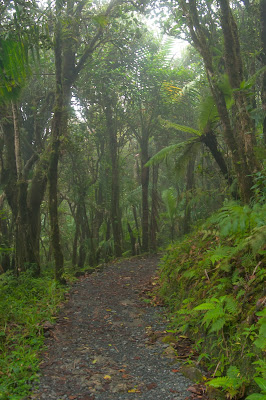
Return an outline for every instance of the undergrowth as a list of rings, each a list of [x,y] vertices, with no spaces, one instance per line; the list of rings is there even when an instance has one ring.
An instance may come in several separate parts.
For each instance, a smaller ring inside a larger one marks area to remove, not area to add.
[[[44,339],[42,326],[45,321],[53,321],[55,313],[59,305],[62,300],[65,289],[61,287],[50,277],[33,278],[30,273],[23,273],[18,278],[11,273],[6,273],[0,276],[0,388],[0,400],[17,400],[25,398],[29,393],[32,386],[32,382],[37,379],[39,364],[38,355],[43,346]]]
[[[228,399],[246,398],[250,400],[266,400],[266,364],[262,355],[265,350],[266,319],[265,308],[266,300],[264,283],[265,279],[266,243],[266,227],[265,222],[266,204],[257,203],[252,206],[241,206],[235,202],[230,202],[214,215],[199,229],[181,242],[171,245],[163,259],[160,276],[160,295],[169,308],[172,328],[184,335],[188,335],[195,342],[195,347],[200,354],[198,361],[204,364],[212,373],[212,380],[207,384],[225,390]]]

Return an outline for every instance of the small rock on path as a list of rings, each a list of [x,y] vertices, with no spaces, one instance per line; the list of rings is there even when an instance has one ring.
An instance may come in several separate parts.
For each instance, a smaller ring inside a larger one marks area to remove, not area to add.
[[[162,308],[149,306],[141,299],[139,294],[154,275],[159,261],[156,257],[138,259],[127,260],[108,266],[101,272],[95,272],[74,284],[70,292],[69,300],[61,310],[57,323],[46,343],[47,349],[44,353],[41,368],[40,382],[31,399],[62,400],[130,400],[134,399],[145,400],[184,400],[190,395],[186,390],[192,383],[176,370],[181,366],[170,356],[164,353],[167,346],[157,342],[152,345],[147,337],[147,331],[163,331],[166,327],[161,316]]]

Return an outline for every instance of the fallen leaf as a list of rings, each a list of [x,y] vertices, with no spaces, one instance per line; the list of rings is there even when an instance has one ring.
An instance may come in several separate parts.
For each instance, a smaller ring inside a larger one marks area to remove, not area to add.
[[[172,369],[172,372],[176,373],[179,372],[179,369]]]
[[[128,390],[128,393],[141,393],[140,390],[136,389],[132,389]]]
[[[157,387],[157,384],[155,383],[149,383],[151,384],[147,384],[147,389],[150,390],[151,390]]]
[[[92,361],[92,364],[96,364],[97,363],[97,359],[96,359]]]
[[[104,378],[106,380],[111,380],[111,376],[109,375],[105,375]]]
[[[191,387],[187,388],[187,391],[189,391],[193,393],[198,394],[198,392],[193,386],[189,386]]]

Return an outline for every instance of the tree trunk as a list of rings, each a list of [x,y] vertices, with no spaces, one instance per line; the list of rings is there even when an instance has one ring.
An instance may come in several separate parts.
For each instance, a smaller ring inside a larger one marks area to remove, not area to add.
[[[232,155],[233,163],[237,177],[241,196],[243,202],[248,204],[253,194],[251,188],[253,184],[252,174],[259,168],[254,152],[253,148],[255,140],[253,123],[247,111],[247,101],[244,93],[235,89],[233,93],[237,110],[234,116],[234,127],[232,124],[226,104],[224,94],[219,85],[219,80],[218,71],[214,70],[212,53],[208,41],[208,35],[200,22],[195,0],[190,0],[188,5],[185,0],[179,0],[181,6],[186,16],[192,39],[196,48],[200,53],[204,62],[209,83],[223,127],[223,132],[226,143]],[[230,8],[228,0],[217,0],[220,7],[221,23],[223,32],[224,44],[224,55],[226,71],[232,88],[239,89],[240,84],[243,80],[243,71],[237,27]]]
[[[132,229],[129,222],[127,223],[131,244],[131,250],[132,256],[135,256],[136,254],[136,239],[135,237]]]
[[[220,169],[220,170],[224,177],[227,181],[229,185],[229,187],[232,183],[232,179],[230,175],[225,161],[223,155],[218,148],[218,144],[217,139],[212,129],[206,129],[205,133],[201,137],[202,142],[207,146]]]
[[[137,212],[135,205],[132,205],[132,208],[134,219],[137,232],[137,237],[138,241],[137,246],[138,249],[136,251],[138,255],[139,253],[139,251],[141,247],[141,241],[139,229],[139,225],[138,221]]]
[[[159,171],[159,165],[153,165],[152,172],[153,170],[152,177],[152,202],[151,207],[150,228],[150,247],[153,252],[156,252],[157,248],[157,235],[158,231],[159,207],[158,185]]]
[[[148,252],[149,250],[149,195],[149,167],[144,166],[149,161],[148,150],[148,135],[144,132],[142,138],[141,143],[141,175],[142,197],[142,252]]]
[[[187,168],[187,175],[186,180],[187,178],[186,189],[186,203],[185,207],[184,224],[183,228],[184,230],[184,234],[186,234],[190,232],[191,226],[191,207],[190,202],[192,197],[192,193],[194,186],[194,174],[195,158],[192,158],[189,162]]]
[[[264,67],[266,66],[266,0],[261,0],[260,3],[260,9],[261,31],[261,39],[262,45],[261,60]],[[262,108],[265,114],[263,121],[263,138],[265,146],[266,144],[266,71],[264,71],[263,76],[262,84],[261,93]]]
[[[0,219],[0,237],[2,250],[1,259],[1,263],[0,267],[2,266],[4,272],[5,272],[10,269],[11,264],[10,261],[10,256],[9,252],[4,250],[10,248],[11,246],[9,235],[7,220],[5,217],[4,212],[4,208],[5,194],[0,195],[0,213],[2,216]]]
[[[117,258],[122,256],[122,237],[121,222],[120,199],[119,166],[118,151],[117,134],[113,119],[112,106],[111,102],[106,101],[105,108],[109,145],[111,164],[112,173],[111,182],[111,219],[114,242],[114,254]]]

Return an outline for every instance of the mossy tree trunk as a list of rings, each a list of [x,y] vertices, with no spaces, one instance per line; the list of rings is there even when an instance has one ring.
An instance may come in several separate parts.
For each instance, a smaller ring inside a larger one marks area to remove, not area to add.
[[[224,94],[219,83],[219,72],[214,66],[212,48],[209,42],[209,34],[200,21],[199,13],[196,0],[189,0],[189,3],[183,0],[178,0],[187,22],[194,45],[201,55],[203,59],[209,83],[217,108],[222,124],[224,137],[231,154],[240,190],[241,199],[244,203],[248,203],[252,196],[252,192],[251,188],[253,184],[252,174],[260,168],[256,159],[254,152],[255,136],[253,122],[248,111],[248,104],[246,96],[244,92],[239,90],[240,84],[244,79],[240,46],[237,27],[228,0],[218,0],[220,12],[220,20],[223,34],[224,48],[224,59],[226,72],[228,75],[230,84],[233,90],[233,94],[236,111],[233,116],[233,122],[227,108]]]

